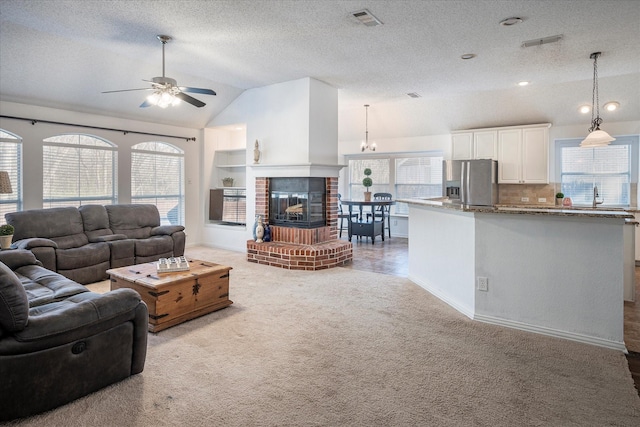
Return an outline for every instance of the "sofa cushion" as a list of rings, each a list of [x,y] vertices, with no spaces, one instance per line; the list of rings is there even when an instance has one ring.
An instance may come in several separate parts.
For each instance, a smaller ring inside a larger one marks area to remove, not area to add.
[[[56,250],[57,271],[66,270],[70,270],[98,264],[110,260],[110,252],[109,245],[105,242],[101,242],[99,243],[88,243],[80,247],[70,248],[65,250],[61,249]]]
[[[171,254],[173,251],[173,239],[169,236],[155,236],[147,239],[139,240],[135,240],[135,253],[136,257],[146,257],[150,256]]]
[[[83,220],[84,232],[104,229],[109,230],[109,219],[107,211],[103,205],[84,205],[78,208]]]
[[[29,307],[35,307],[64,299],[80,293],[89,292],[87,288],[63,276],[38,265],[26,265],[15,270],[16,275],[22,284],[28,300]]]
[[[139,239],[143,239],[148,238],[151,234],[151,230],[155,227],[160,226],[160,216],[156,206],[148,204],[123,204],[121,205],[106,205],[105,208],[107,210],[109,218],[109,228],[116,234],[125,234],[128,238]]]
[[[7,222],[15,227],[14,236],[14,241],[33,237],[48,238],[73,235],[83,233],[84,229],[81,215],[77,208],[73,207],[64,207],[60,208],[42,209],[13,212],[5,214]]]
[[[26,292],[19,279],[8,266],[0,262],[0,328],[9,332],[17,332],[23,330],[26,326],[28,322],[29,312],[29,306]]]

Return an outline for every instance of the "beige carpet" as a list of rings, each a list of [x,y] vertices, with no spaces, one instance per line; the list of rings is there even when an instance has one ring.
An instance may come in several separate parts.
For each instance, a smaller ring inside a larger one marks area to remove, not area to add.
[[[231,307],[149,336],[148,357],[143,373],[50,412],[12,424],[36,426],[572,426],[640,426],[640,400],[636,392],[623,353],[471,321],[406,279],[342,268],[319,272],[296,272],[246,263],[244,254],[204,248],[188,249],[187,255],[231,266]],[[95,290],[105,289],[109,282],[92,285]]]

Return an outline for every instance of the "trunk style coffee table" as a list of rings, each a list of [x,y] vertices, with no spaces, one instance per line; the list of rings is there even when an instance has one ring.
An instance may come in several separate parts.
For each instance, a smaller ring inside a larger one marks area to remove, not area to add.
[[[183,322],[226,307],[233,303],[229,298],[229,279],[231,267],[194,259],[190,259],[188,271],[166,272],[158,273],[155,262],[129,266],[107,270],[110,276],[111,290],[122,288],[128,288],[136,290],[148,307],[149,317],[149,331],[156,332]]]

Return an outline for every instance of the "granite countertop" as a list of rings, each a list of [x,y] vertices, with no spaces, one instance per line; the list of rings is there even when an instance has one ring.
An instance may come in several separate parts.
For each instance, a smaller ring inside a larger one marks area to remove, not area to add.
[[[562,207],[548,206],[529,206],[507,205],[485,206],[474,206],[457,203],[450,201],[447,197],[423,199],[418,198],[408,199],[399,199],[398,202],[424,206],[434,207],[459,211],[479,213],[514,214],[544,215],[559,216],[591,217],[604,218],[614,218],[627,219],[635,217],[629,211],[620,209],[613,210],[609,210],[605,208],[597,209],[579,207],[566,209]]]

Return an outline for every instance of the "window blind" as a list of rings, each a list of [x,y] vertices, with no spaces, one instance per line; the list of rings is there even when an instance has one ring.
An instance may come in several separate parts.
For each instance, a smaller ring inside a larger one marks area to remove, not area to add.
[[[4,216],[5,213],[13,212],[22,210],[22,183],[21,179],[22,175],[21,171],[22,165],[22,139],[15,135],[4,130],[0,129],[0,171],[4,171],[8,172],[12,188],[12,193],[6,194],[0,194],[0,224],[6,224]]]
[[[43,206],[47,208],[67,206],[80,206],[84,204],[112,204],[117,202],[117,147],[109,142],[89,135],[77,134],[65,134],[48,138],[43,141]]]
[[[597,185],[600,198],[604,198],[604,206],[629,206],[631,201],[631,187],[634,150],[632,143],[623,139],[605,147],[585,148],[579,147],[579,142],[565,142],[560,145],[559,156],[561,183],[561,190],[566,197],[570,197],[575,205],[591,205],[593,200],[593,188]]]
[[[161,142],[146,142],[132,146],[131,165],[131,187],[132,203],[141,203],[154,204],[159,208],[162,224],[184,224],[184,152],[172,145]]]

